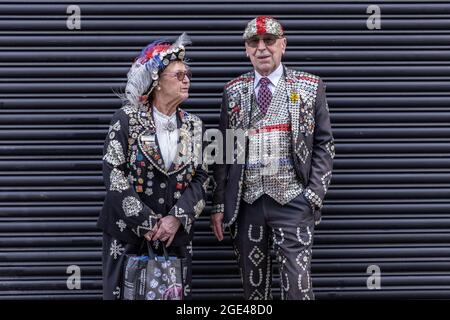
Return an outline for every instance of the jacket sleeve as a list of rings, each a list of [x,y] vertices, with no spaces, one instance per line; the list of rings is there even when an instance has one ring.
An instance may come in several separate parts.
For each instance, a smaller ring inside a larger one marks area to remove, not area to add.
[[[189,233],[194,222],[202,212],[206,205],[206,192],[209,180],[207,164],[202,161],[201,151],[197,160],[199,160],[192,175],[192,179],[176,203],[171,209],[168,214],[172,215],[178,218],[187,233]],[[194,129],[194,134],[195,144],[201,143],[204,130],[203,124],[199,124],[197,129]]]
[[[103,168],[103,178],[106,189],[105,208],[109,214],[115,217],[117,226],[121,231],[125,228],[129,228],[140,237],[153,228],[157,221],[156,214],[147,206],[143,203],[134,188],[133,183],[130,183],[128,178],[129,170],[128,148],[129,130],[128,116],[123,110],[119,110],[114,114],[104,145],[102,170]]]
[[[224,89],[222,100],[220,117],[219,122],[219,130],[222,136],[223,142],[222,157],[222,161],[214,163],[213,167],[214,187],[211,214],[220,213],[224,213],[224,198],[228,171],[228,167],[225,160],[226,158],[226,130],[228,127],[228,104],[226,92]]]
[[[318,90],[315,105],[315,128],[314,133],[311,166],[308,184],[305,189],[304,194],[313,208],[320,210],[323,205],[323,201],[328,189],[331,179],[333,163],[333,159],[335,154],[334,147],[334,141],[331,126],[329,112],[326,97],[325,86],[321,79],[319,81]]]

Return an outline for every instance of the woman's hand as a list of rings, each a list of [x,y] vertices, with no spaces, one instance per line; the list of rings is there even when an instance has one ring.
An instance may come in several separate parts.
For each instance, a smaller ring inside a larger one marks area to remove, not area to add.
[[[155,234],[158,229],[158,225],[155,225],[152,230],[148,231],[144,236],[146,239],[146,240],[150,241],[152,240],[152,236]]]
[[[151,240],[155,241],[156,240],[167,241],[166,247],[169,247],[173,240],[178,229],[181,224],[180,220],[172,215],[169,215],[162,218],[158,221],[157,228],[152,234]]]

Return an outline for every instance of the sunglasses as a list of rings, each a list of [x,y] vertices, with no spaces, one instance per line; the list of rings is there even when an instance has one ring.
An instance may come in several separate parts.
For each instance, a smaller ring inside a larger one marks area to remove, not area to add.
[[[262,38],[257,37],[253,37],[245,41],[250,47],[254,48],[258,47],[260,40],[264,40],[263,41],[266,46],[270,46],[274,45],[279,37],[273,35],[269,35]]]
[[[190,81],[192,78],[192,74],[191,70],[187,70],[185,71],[172,72],[167,72],[160,74],[163,75],[170,75],[177,78],[179,81],[183,81],[186,75]]]

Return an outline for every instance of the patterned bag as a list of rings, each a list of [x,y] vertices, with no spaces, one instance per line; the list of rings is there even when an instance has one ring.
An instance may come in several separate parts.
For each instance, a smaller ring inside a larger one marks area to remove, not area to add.
[[[175,257],[169,257],[165,245],[163,244],[164,256],[156,256],[149,241],[143,241],[147,244],[148,252],[148,256],[127,255],[125,261],[123,289],[123,300],[182,300],[183,296],[182,259]]]

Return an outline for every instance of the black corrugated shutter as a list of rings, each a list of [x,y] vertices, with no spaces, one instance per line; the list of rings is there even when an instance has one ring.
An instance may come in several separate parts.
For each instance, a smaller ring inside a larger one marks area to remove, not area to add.
[[[191,97],[185,107],[202,117],[209,127],[217,126],[222,86],[230,79],[251,68],[245,56],[241,36],[245,23],[257,15],[273,15],[285,25],[288,42],[286,65],[319,75],[326,81],[337,150],[333,180],[326,202],[323,221],[316,233],[313,257],[313,282],[317,298],[376,298],[381,297],[450,298],[450,3],[442,1],[301,1],[166,1],[1,1],[0,9],[0,299],[101,299],[101,236],[94,226],[104,195],[101,173],[101,149],[111,115],[121,104],[111,91],[122,89],[132,60],[145,44],[162,36],[173,39],[184,30],[190,34],[195,44],[188,50],[194,75]],[[240,282],[229,239],[220,244],[214,242],[206,213],[196,228],[194,267],[194,297],[199,298],[240,298]],[[381,12],[381,30],[369,30],[366,25],[368,5],[379,5]],[[68,290],[66,284],[69,265],[81,266],[81,290]],[[81,10],[81,30],[67,30],[68,5],[78,5]],[[368,268],[376,264],[381,270],[381,289],[367,289]]]

